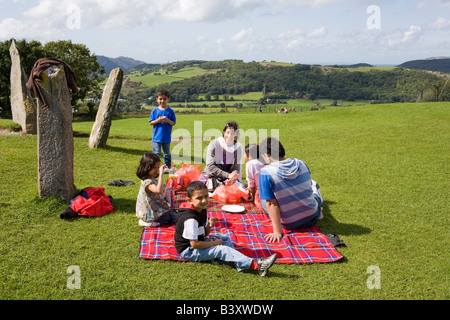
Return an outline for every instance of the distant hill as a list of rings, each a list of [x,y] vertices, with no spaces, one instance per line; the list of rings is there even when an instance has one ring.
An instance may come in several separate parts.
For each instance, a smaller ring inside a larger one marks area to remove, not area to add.
[[[374,67],[373,65],[366,63],[356,63],[358,64],[346,65],[340,65],[334,64],[336,65],[324,65],[327,67],[344,68],[353,68],[355,69],[365,67],[370,68]]]
[[[105,75],[108,76],[111,71],[112,70],[119,67],[120,68],[125,71],[126,70],[130,68],[132,68],[142,64],[145,64],[146,62],[136,60],[132,58],[125,57],[111,58],[105,56],[98,55],[97,60],[100,65],[104,67],[105,71]]]
[[[408,61],[398,66],[410,69],[422,70],[435,71],[445,73],[450,73],[450,57],[440,57],[436,58],[432,58],[420,60],[416,60]]]
[[[369,67],[374,67],[373,65],[366,63],[359,63],[357,64],[349,65],[348,68],[354,68]]]
[[[179,102],[183,103],[219,100],[220,95],[225,100],[251,93],[255,93],[260,96],[270,93],[270,101],[297,99],[306,99],[310,100],[325,99],[350,101],[361,100],[369,100],[375,103],[390,102],[412,102],[421,99],[428,99],[433,85],[442,79],[442,76],[425,71],[392,66],[386,67],[378,67],[363,63],[352,65],[323,67],[319,65],[285,64],[275,63],[245,62],[241,60],[208,61],[190,60],[158,65],[142,64],[127,70],[127,76],[131,82],[139,83],[134,91],[131,87],[126,94],[134,101],[140,100],[139,105],[148,102],[148,97],[153,96],[162,84],[170,93],[172,102]],[[261,103],[267,103],[264,99]]]

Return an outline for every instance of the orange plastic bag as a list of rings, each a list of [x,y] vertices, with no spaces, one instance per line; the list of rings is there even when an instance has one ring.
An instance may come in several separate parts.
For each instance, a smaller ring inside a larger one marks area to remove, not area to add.
[[[177,171],[176,174],[178,175],[177,188],[174,190],[186,190],[188,185],[191,181],[195,181],[199,179],[203,169],[202,165],[196,165],[182,164],[182,168]]]
[[[248,194],[241,189],[235,184],[231,184],[233,185],[228,185],[218,186],[213,193],[211,197],[212,198],[220,202],[228,204],[235,204],[243,202],[243,198],[247,198]]]

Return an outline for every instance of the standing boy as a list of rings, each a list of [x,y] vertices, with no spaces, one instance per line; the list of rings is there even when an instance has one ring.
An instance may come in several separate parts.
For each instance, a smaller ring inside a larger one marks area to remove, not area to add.
[[[161,148],[163,152],[164,163],[167,167],[165,171],[166,174],[171,166],[171,159],[170,148],[172,128],[176,123],[176,119],[174,111],[167,105],[170,100],[168,91],[163,89],[157,92],[157,96],[156,100],[158,103],[158,107],[152,110],[149,121],[149,124],[153,126],[152,152],[158,154],[161,158]]]
[[[189,184],[187,188],[187,193],[188,201],[180,206],[179,213],[179,219],[176,225],[175,236],[175,248],[182,258],[197,262],[202,261],[210,261],[216,259],[229,263],[233,263],[238,271],[250,269],[258,270],[259,274],[264,277],[277,258],[277,254],[274,254],[267,258],[257,259],[253,259],[246,256],[235,249],[230,239],[225,236],[221,236],[213,238],[207,237],[210,232],[212,227],[216,224],[216,218],[212,217],[208,219],[206,210],[209,203],[209,195],[207,187],[202,181],[194,181]]]

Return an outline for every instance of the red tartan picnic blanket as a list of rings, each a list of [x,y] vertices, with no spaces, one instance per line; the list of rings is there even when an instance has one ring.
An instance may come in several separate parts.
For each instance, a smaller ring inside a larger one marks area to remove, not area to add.
[[[283,230],[285,235],[281,241],[276,243],[269,243],[264,238],[265,234],[272,232],[271,219],[253,204],[248,202],[240,203],[246,210],[242,213],[227,213],[222,208],[223,204],[211,198],[207,216],[215,216],[218,221],[211,231],[211,235],[224,235],[229,237],[237,250],[252,258],[262,258],[277,253],[278,257],[276,263],[324,263],[337,261],[343,257],[336,249],[327,237],[316,226],[309,228],[293,230]],[[145,259],[164,259],[184,261],[178,254],[174,245],[175,226],[144,227],[141,237],[139,257]],[[176,208],[186,199],[186,195],[178,193],[174,204]]]

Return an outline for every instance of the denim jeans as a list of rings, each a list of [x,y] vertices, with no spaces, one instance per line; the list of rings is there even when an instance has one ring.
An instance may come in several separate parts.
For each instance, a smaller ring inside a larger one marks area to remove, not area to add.
[[[161,158],[161,148],[163,152],[163,156],[164,164],[166,164],[169,169],[171,168],[171,158],[170,147],[170,143],[163,143],[153,142],[152,140],[152,152],[160,156]]]
[[[184,250],[180,255],[182,258],[197,262],[202,261],[207,261],[212,260],[216,258],[221,260],[225,262],[234,262],[235,266],[238,271],[242,271],[250,268],[252,263],[253,259],[246,256],[235,249],[229,237],[225,236],[219,235],[223,242],[223,245],[215,246],[205,249],[194,249],[190,247]],[[214,241],[210,238],[206,238],[206,241]]]

